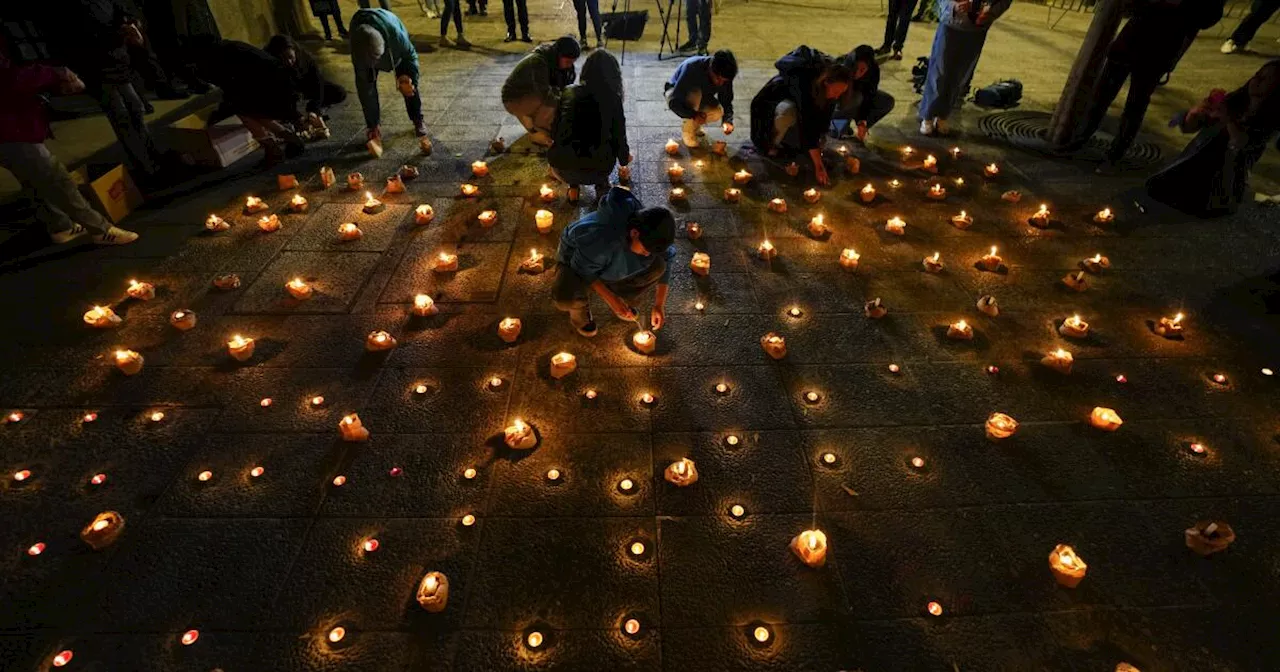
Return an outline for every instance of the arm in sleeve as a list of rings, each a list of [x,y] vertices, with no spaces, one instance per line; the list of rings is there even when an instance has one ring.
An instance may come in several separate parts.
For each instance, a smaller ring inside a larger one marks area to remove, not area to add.
[[[619,99],[612,115],[612,139],[616,160],[619,165],[628,165],[630,158],[630,150],[627,136],[625,112]]]
[[[868,77],[866,86],[862,87],[862,98],[857,110],[854,115],[854,121],[867,121],[874,106],[877,93],[880,76],[878,70],[874,73],[868,73]]]
[[[367,128],[371,129],[377,127],[380,121],[380,103],[376,83],[376,71],[371,67],[362,68],[356,67],[355,72],[355,81],[358,97],[361,103]]]
[[[728,80],[723,88],[719,101],[723,110],[723,123],[733,123],[734,115],[733,101],[734,99],[734,91],[733,80]]]
[[[674,245],[668,247],[663,254],[665,265],[664,272],[658,284],[669,285],[673,266],[676,254]]]
[[[688,119],[694,117],[698,112],[688,104],[688,97],[690,86],[689,82],[691,78],[688,73],[688,69],[682,65],[669,97],[669,107],[679,118]]]
[[[395,68],[396,75],[407,75],[416,83],[419,78],[419,66],[417,53],[405,26],[401,23],[396,29],[396,54],[397,62]]]
[[[23,96],[33,96],[56,88],[62,81],[61,69],[45,65],[34,64],[7,68],[0,72],[0,91],[6,99]]]

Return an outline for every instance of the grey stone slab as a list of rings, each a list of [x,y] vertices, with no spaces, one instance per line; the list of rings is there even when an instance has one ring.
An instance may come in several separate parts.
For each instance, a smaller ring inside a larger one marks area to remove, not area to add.
[[[815,509],[810,466],[799,435],[786,431],[760,431],[733,428],[709,433],[663,433],[654,435],[653,464],[660,516],[706,516],[728,526],[740,526],[769,514],[806,512]],[[664,480],[665,468],[681,458],[688,458],[695,463],[700,479],[691,486],[678,487]],[[747,516],[737,521],[729,513],[734,504],[743,506]],[[735,437],[737,444],[730,444],[729,436]]]
[[[384,434],[375,434],[364,450],[351,453],[338,469],[348,480],[342,487],[330,489],[319,511],[322,516],[345,517],[353,516],[372,517],[388,515],[447,518],[460,526],[461,517],[468,513],[484,517],[483,503],[497,455],[485,436],[434,434]],[[464,473],[469,467],[477,470],[476,477],[466,479]],[[401,471],[392,474],[397,466]]]
[[[398,229],[410,218],[414,205],[387,205],[381,212],[371,215],[363,213],[361,205],[332,203],[312,207],[312,212],[307,215],[300,231],[290,239],[285,249],[291,251],[328,252],[381,252],[387,250]],[[338,229],[343,223],[354,223],[360,228],[362,235],[358,241],[344,241],[339,238]]]
[[[216,423],[220,431],[236,433],[311,432],[323,433],[338,441],[338,422],[348,413],[362,411],[376,383],[376,375],[365,373],[353,373],[345,369],[284,369],[255,367],[240,370],[221,380],[221,410]],[[263,398],[270,398],[273,402],[267,408],[260,405]],[[312,403],[317,396],[324,400],[319,405]],[[371,432],[379,430],[370,426]]]
[[[744,429],[774,429],[795,427],[795,420],[787,393],[776,366],[754,366],[662,367],[654,370],[651,378],[655,396],[659,397],[653,408],[653,425],[672,431]],[[723,382],[731,389],[721,394],[716,387]]]
[[[522,362],[516,379],[508,381],[513,389],[510,410],[511,418],[519,417],[538,428],[546,438],[582,431],[621,432],[642,432],[648,429],[656,409],[668,403],[663,390],[653,380],[650,370],[644,367],[627,367],[593,366],[580,356],[578,370],[557,381],[549,376],[549,354]],[[658,398],[652,409],[641,403],[640,399],[646,392]],[[595,391],[595,399],[589,399],[586,395],[589,390]]]
[[[805,427],[837,427],[924,424],[930,421],[934,410],[926,406],[923,393],[907,376],[893,375],[886,367],[874,365],[809,366],[790,365],[782,368],[783,379],[799,425]],[[809,401],[806,397],[811,392],[818,394],[817,401]]]
[[[600,629],[568,630],[541,629],[545,642],[539,650],[531,651],[522,643],[526,633],[500,630],[466,630],[459,643],[454,668],[461,672],[538,667],[574,669],[647,670],[659,669],[663,650],[662,633],[655,630],[642,631],[639,637],[633,639],[621,632],[620,626],[612,631]]]
[[[497,334],[497,324],[506,316],[485,312],[463,310],[445,303],[437,315],[424,318],[410,317],[397,335],[398,345],[387,357],[385,365],[399,367],[464,367],[487,366],[505,370],[513,368],[522,346],[505,344]],[[533,320],[523,320],[524,325],[521,336],[523,342]]]
[[[652,515],[654,511],[655,490],[661,489],[652,478],[650,442],[645,436],[630,434],[570,434],[546,433],[538,447],[527,453],[511,452],[506,459],[496,463],[489,507],[491,516],[544,518],[590,516],[595,517]],[[623,489],[619,485],[626,478],[632,482],[631,489]],[[552,480],[548,474],[554,468],[559,476]]]
[[[254,656],[250,665],[261,665],[288,672],[349,670],[363,672],[398,669],[430,669],[434,666],[447,665],[452,659],[458,635],[429,627],[417,627],[411,632],[363,631],[357,623],[336,618],[303,632],[266,633],[259,635],[253,647]],[[346,628],[347,634],[340,646],[331,646],[325,638],[328,631],[338,623]]]
[[[346,312],[380,260],[381,254],[370,252],[286,252],[281,253],[241,295],[232,310],[237,313],[265,313],[286,314],[309,313],[339,313]],[[312,285],[313,296],[305,300],[296,300],[285,291],[285,284],[298,277]]]
[[[762,351],[759,341],[766,333],[774,331],[786,337],[787,329],[771,316],[760,315],[694,314],[681,315],[669,314],[665,325],[660,332],[657,348],[650,358],[661,364],[679,366],[710,366],[760,364],[774,361]]]
[[[491,429],[495,431],[503,426],[514,374],[512,370],[477,368],[388,368],[383,372],[371,393],[362,417],[368,423],[390,433],[411,432],[419,433],[440,432],[451,433]],[[495,377],[503,382],[496,388],[490,385],[490,380]]]
[[[769,618],[746,620],[755,614],[743,614],[743,623],[707,629],[697,628],[664,630],[663,650],[667,659],[679,661],[671,665],[687,665],[693,669],[722,671],[737,670],[800,670],[842,669],[846,657],[847,638],[840,630],[827,623],[794,623],[776,622]],[[773,638],[768,646],[760,646],[751,638],[756,622],[768,624]]]
[[[674,269],[670,285],[670,292],[666,308],[668,315],[683,314],[688,315],[734,313],[749,313],[757,311],[754,292],[750,276],[745,273],[723,272],[717,269],[716,260],[712,259],[712,273],[707,276],[699,276],[686,269]],[[696,306],[700,301],[704,305],[700,311]]]
[[[483,243],[467,243],[460,246],[446,245],[429,250],[412,247],[406,252],[396,273],[383,292],[382,302],[410,303],[415,295],[423,293],[433,296],[439,303],[491,302],[497,299],[508,257],[511,253],[511,243],[487,242]],[[458,271],[437,274],[433,269],[438,254],[442,251],[458,255]]]

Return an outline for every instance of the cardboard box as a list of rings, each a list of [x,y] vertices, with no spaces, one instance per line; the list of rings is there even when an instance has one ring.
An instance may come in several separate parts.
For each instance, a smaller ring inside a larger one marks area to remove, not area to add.
[[[249,132],[234,116],[212,124],[208,123],[217,107],[211,106],[179,119],[161,130],[159,144],[180,154],[190,164],[220,168],[227,167],[258,149],[259,145]]]
[[[105,172],[99,175],[97,171],[91,172],[88,166],[82,166],[71,173],[73,179],[88,202],[105,216],[113,223],[118,223],[133,210],[142,205],[143,197],[130,177],[124,165],[116,164]]]

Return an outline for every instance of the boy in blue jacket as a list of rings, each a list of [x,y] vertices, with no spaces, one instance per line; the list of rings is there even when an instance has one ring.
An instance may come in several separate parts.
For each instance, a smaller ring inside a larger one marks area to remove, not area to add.
[[[679,117],[683,119],[682,138],[687,147],[697,147],[703,134],[701,126],[722,121],[722,131],[727,135],[734,131],[733,82],[739,70],[734,54],[728,50],[719,50],[710,56],[694,56],[683,61],[665,85],[666,96],[669,108]]]
[[[377,72],[395,72],[398,88],[405,98],[407,112],[418,137],[427,135],[418,88],[419,71],[417,54],[405,25],[393,12],[383,9],[361,9],[356,11],[351,20],[349,31],[356,87],[366,121],[368,139],[381,141],[380,118],[380,105],[376,83]]]
[[[675,257],[674,246],[675,225],[673,215],[664,207],[644,208],[630,190],[615,186],[602,198],[596,211],[571,224],[563,231],[557,253],[557,275],[551,289],[552,298],[556,308],[569,313],[570,322],[581,335],[592,338],[598,331],[590,310],[588,288],[600,296],[620,320],[638,322],[638,314],[630,305],[656,285],[656,293],[650,317],[651,329],[659,330],[665,322],[665,304],[669,293],[670,263]]]

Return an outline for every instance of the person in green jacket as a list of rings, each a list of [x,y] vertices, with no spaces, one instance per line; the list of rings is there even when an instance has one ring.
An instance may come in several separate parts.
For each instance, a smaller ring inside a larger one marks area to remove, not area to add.
[[[568,88],[561,97],[555,125],[554,143],[547,153],[547,159],[554,176],[569,185],[569,201],[576,201],[582,184],[595,185],[595,195],[597,200],[605,195],[615,164],[626,166],[630,160],[623,103],[623,81],[618,61],[605,50],[594,52],[585,59],[579,83]]]
[[[532,141],[540,146],[550,146],[552,142],[552,130],[562,91],[574,82],[576,75],[573,65],[581,53],[579,42],[570,36],[564,36],[551,43],[538,46],[518,63],[503,85],[501,95],[505,109],[519,120],[528,132]]]
[[[418,87],[419,71],[417,54],[405,25],[393,12],[383,9],[359,9],[352,17],[349,30],[352,60],[358,97],[361,103],[366,123],[368,139],[381,141],[380,116],[380,105],[376,82],[378,71],[395,73],[398,88],[405,98],[407,112],[419,138],[427,134]]]

